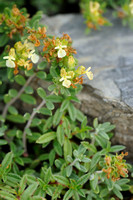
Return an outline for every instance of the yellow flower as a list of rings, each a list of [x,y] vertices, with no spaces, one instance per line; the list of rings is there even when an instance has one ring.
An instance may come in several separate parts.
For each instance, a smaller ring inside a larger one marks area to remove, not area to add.
[[[77,74],[81,75],[85,73],[85,67],[83,66],[81,66],[77,68],[76,73],[79,73]]]
[[[67,72],[68,77],[71,77],[71,80],[74,76],[74,72],[72,71],[68,71],[70,72]]]
[[[15,59],[16,54],[15,53],[15,49],[13,48],[11,48],[9,52],[9,56],[13,56]]]
[[[15,43],[14,47],[15,47],[17,51],[21,51],[24,47],[24,46],[20,41],[16,43]]]
[[[24,66],[25,62],[25,60],[23,59],[21,59],[16,63],[20,66]]]
[[[60,46],[56,46],[55,49],[58,49],[57,56],[58,54],[58,58],[62,58],[66,56],[66,51],[62,49],[64,48],[67,48],[67,46],[65,45],[58,45]]]
[[[76,70],[76,73],[80,74],[78,75],[86,74],[91,81],[93,78],[93,73],[90,71],[91,67],[89,67],[86,71],[84,66],[81,66],[77,68],[79,69]]]
[[[95,14],[96,16],[100,14],[99,13],[98,11],[100,7],[100,4],[98,2],[94,2],[90,1],[90,9],[91,13]]]
[[[75,66],[75,60],[73,56],[69,56],[68,59],[68,67],[70,68],[74,68]]]
[[[131,13],[132,15],[133,13],[133,1],[131,1],[131,3],[129,5]]]
[[[61,74],[61,79],[59,81],[63,83],[62,84],[64,87],[69,88],[71,84],[71,81],[69,80],[67,80],[73,78],[74,74],[74,72],[70,71],[67,73],[65,69],[63,67],[61,70],[60,76]],[[64,82],[62,82],[62,81],[63,81]]]
[[[90,66],[85,72],[89,79],[92,80],[93,78],[93,73],[90,71],[88,71],[92,68]]]

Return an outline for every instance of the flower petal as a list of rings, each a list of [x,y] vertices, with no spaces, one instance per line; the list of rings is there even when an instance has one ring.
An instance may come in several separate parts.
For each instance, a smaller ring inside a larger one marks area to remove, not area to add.
[[[66,79],[65,79],[62,84],[64,87],[69,88],[71,84],[71,81]]]
[[[58,54],[58,58],[62,58],[66,56],[66,51],[62,49],[59,49]]]
[[[6,66],[10,68],[15,68],[15,63],[13,61],[9,60],[6,61]]]
[[[31,57],[31,61],[34,63],[37,63],[39,59],[39,56],[38,55],[34,53]]]

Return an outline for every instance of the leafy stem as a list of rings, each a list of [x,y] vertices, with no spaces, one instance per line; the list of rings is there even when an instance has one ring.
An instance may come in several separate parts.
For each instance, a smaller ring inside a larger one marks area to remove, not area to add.
[[[38,108],[33,109],[33,112],[32,112],[30,117],[24,129],[23,136],[23,140],[24,152],[27,153],[27,147],[26,134],[27,133],[26,130],[30,127],[32,120],[36,114],[37,112],[38,111],[39,111],[41,107],[45,104],[45,100],[41,100],[43,101],[36,107]]]
[[[28,78],[26,82],[23,86],[18,93],[16,97],[12,98],[11,101],[6,104],[3,110],[2,116],[5,120],[9,106],[11,106],[14,102],[15,104],[15,102],[21,95],[24,91],[25,89],[29,84],[35,76],[35,74],[34,74]]]

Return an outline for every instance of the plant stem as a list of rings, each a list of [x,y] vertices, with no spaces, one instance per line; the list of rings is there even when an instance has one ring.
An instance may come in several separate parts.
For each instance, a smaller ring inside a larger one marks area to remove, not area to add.
[[[27,147],[26,134],[26,129],[28,129],[30,127],[32,120],[41,107],[45,104],[45,100],[43,100],[38,106],[37,108],[32,111],[34,112],[32,112],[30,117],[24,129],[23,136],[23,140],[24,152],[27,153]]]
[[[31,75],[33,76],[30,76],[24,85],[20,90],[17,95],[17,96],[12,99],[11,100],[11,101],[6,104],[3,111],[2,116],[4,119],[6,117],[9,106],[11,106],[14,102],[15,104],[15,102],[21,95],[24,91],[27,86],[28,86],[31,81],[35,76],[35,74]]]

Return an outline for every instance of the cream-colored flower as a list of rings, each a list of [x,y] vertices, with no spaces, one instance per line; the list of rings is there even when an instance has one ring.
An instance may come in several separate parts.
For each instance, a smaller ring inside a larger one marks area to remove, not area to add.
[[[35,50],[33,50],[29,52],[28,57],[29,58],[30,58],[33,63],[37,63],[39,59],[39,57],[35,52]]]
[[[65,45],[58,45],[60,46],[56,46],[55,49],[58,49],[57,56],[58,54],[58,58],[62,58],[66,56],[66,51],[62,48],[67,48],[67,46]]]
[[[98,11],[100,7],[100,4],[97,2],[93,2],[91,0],[89,5],[90,7],[90,12],[97,16],[99,15],[99,12]]]
[[[64,79],[64,81],[62,83],[63,86],[67,88],[69,88],[71,84],[71,81],[66,79]]]
[[[91,81],[93,78],[93,73],[90,71],[91,67],[89,67],[85,72],[85,73],[88,77]]]
[[[3,59],[7,59],[6,62],[6,66],[10,68],[15,68],[15,61],[14,63],[15,58],[11,55],[7,56],[4,56]]]
[[[131,1],[131,3],[129,5],[131,13],[132,15],[133,13],[133,1]]]
[[[69,88],[71,84],[71,81],[67,79],[71,79],[73,75],[74,74],[70,73],[71,72],[73,71],[68,72],[68,74],[64,68],[62,68],[60,74],[61,75],[61,79],[59,81],[63,83],[62,84],[64,87]],[[63,81],[64,82],[62,82],[62,81]]]

